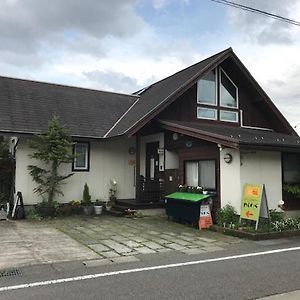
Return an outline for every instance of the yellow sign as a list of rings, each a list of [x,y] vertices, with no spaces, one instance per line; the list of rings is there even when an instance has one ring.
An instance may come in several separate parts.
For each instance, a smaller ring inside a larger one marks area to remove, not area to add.
[[[243,219],[247,219],[251,220],[258,221],[260,214],[261,205],[263,193],[263,185],[247,184],[245,184],[244,189],[242,200],[241,217]]]

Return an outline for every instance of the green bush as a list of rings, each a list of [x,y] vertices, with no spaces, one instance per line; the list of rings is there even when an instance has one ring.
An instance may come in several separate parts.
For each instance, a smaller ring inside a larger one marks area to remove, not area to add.
[[[269,209],[270,217],[270,222],[283,221],[284,219],[284,213],[282,212],[276,211],[275,209],[271,209],[270,211]]]
[[[216,217],[217,221],[217,224],[221,226],[225,226],[227,227],[231,224],[238,225],[239,221],[239,217],[235,209],[232,205],[228,204],[227,205],[217,211]]]
[[[92,205],[91,198],[91,196],[89,192],[89,188],[87,184],[88,183],[85,183],[83,193],[82,205],[85,206],[87,206]]]

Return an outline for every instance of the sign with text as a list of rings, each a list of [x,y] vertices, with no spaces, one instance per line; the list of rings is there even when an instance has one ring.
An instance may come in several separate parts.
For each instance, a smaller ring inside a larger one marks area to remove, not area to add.
[[[210,206],[208,205],[201,205],[200,208],[199,228],[200,229],[206,229],[210,228],[213,224],[212,219],[210,208]]]
[[[245,184],[243,194],[242,201],[241,214],[241,218],[255,221],[259,221],[258,220],[260,216],[262,200],[267,200],[262,198],[265,196],[264,190],[264,186],[263,184],[257,185],[259,184]]]

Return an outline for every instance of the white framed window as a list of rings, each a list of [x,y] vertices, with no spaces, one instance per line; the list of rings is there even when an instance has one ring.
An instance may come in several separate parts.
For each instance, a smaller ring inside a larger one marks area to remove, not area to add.
[[[220,120],[222,121],[233,122],[237,123],[238,121],[238,112],[234,111],[232,111],[220,110]]]
[[[197,103],[200,104],[217,105],[217,83],[216,85],[217,79],[217,74],[216,70],[212,70],[199,80],[197,84]]]
[[[216,164],[215,160],[202,160],[198,161],[186,161],[185,164],[185,184],[189,186],[201,186],[207,189],[210,189],[215,190],[216,188]]]
[[[220,79],[220,106],[224,107],[237,108],[238,108],[238,88],[225,72],[222,68],[219,69]]]
[[[215,109],[208,108],[202,107],[198,107],[197,110],[197,118],[200,119],[216,120],[217,118],[217,110]]]
[[[75,142],[73,146],[74,161],[73,162],[72,171],[89,171],[90,149],[90,143],[88,142]]]

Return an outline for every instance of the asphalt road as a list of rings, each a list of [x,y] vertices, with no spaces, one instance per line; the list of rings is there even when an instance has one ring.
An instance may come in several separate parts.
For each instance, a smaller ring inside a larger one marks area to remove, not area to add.
[[[254,299],[268,295],[277,294],[300,289],[300,241],[294,240],[293,242],[265,247],[258,246],[250,249],[234,249],[207,255],[187,256],[148,256],[146,260],[134,263],[85,269],[77,268],[76,264],[67,268],[62,268],[59,272],[55,272],[48,266],[39,266],[27,270],[27,275],[19,278],[0,280],[0,299],[46,299],[158,299]],[[1,291],[1,287],[15,287],[21,283],[41,282],[46,285],[33,287],[27,286],[9,291]],[[48,279],[69,278],[70,282],[46,282]],[[78,277],[76,281],[76,276],[86,276],[87,275],[96,274],[97,278]],[[281,249],[279,253],[272,253],[276,249]],[[124,274],[119,274],[119,270],[123,270]],[[253,253],[261,253],[252,257]],[[293,247],[293,251],[286,250]]]

